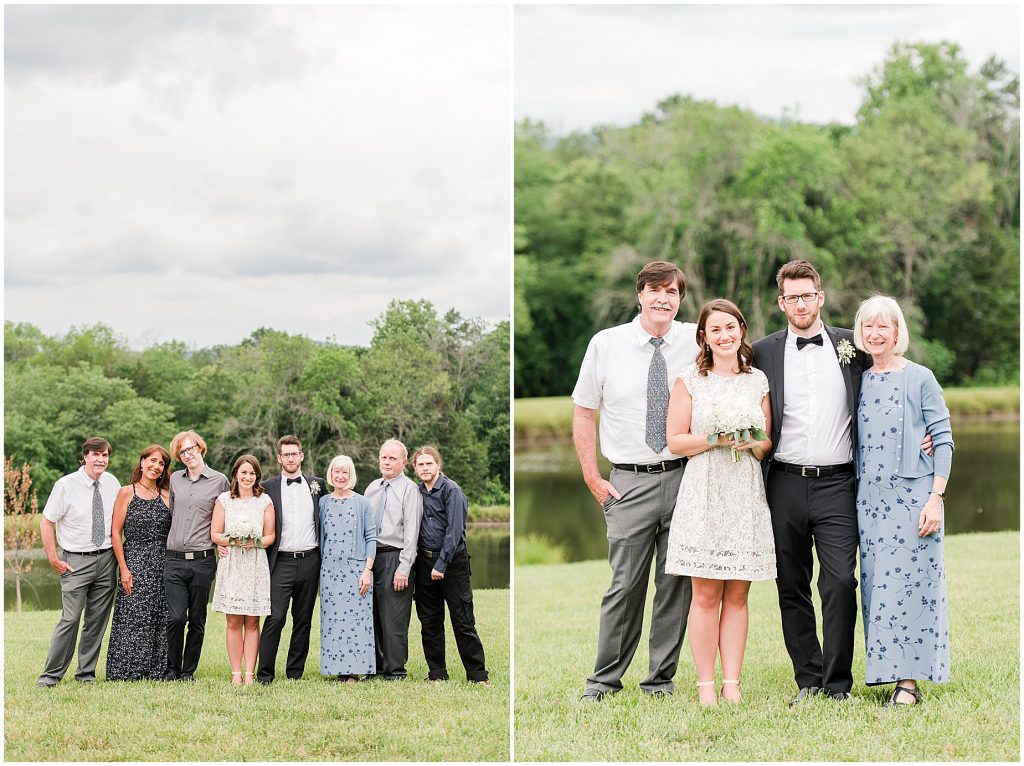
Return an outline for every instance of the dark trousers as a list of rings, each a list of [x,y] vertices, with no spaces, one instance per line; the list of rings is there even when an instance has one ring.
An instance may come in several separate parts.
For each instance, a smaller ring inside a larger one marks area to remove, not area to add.
[[[178,559],[168,553],[164,563],[164,580],[168,611],[167,635],[168,643],[168,677],[193,676],[199,663],[205,632],[205,624],[209,597],[216,574],[216,553],[201,559],[187,560]],[[186,623],[188,627],[187,638],[185,634]]]
[[[52,686],[63,678],[72,661],[77,640],[79,655],[79,663],[75,678],[80,681],[94,681],[103,636],[106,630],[117,583],[117,565],[112,551],[108,549],[98,555],[88,556],[65,552],[60,557],[75,570],[61,575],[62,615],[52,635],[43,673],[37,682]],[[80,642],[78,638],[79,625],[84,611],[84,618]]]
[[[640,641],[652,561],[654,565],[655,596],[653,600],[649,644],[649,671],[639,687],[645,692],[672,691],[692,595],[691,577],[670,575],[665,572],[671,521],[683,472],[679,469],[657,474],[638,473],[613,468],[609,479],[622,496],[619,501],[609,496],[604,507],[612,578],[601,604],[597,656],[593,673],[587,680],[587,689],[613,693],[622,689],[621,679],[631,663]]]
[[[401,550],[383,551],[378,550],[373,566],[373,599],[374,631],[377,675],[393,678],[405,677],[407,673],[405,665],[408,659],[408,634],[412,608],[415,567],[410,572],[410,584],[402,591],[394,591],[393,579],[400,563]]]
[[[259,646],[259,661],[256,678],[264,682],[272,682],[275,676],[277,655],[282,631],[284,627],[291,601],[292,629],[285,669],[287,678],[298,679],[303,675],[309,648],[312,617],[318,592],[319,577],[321,558],[318,550],[300,558],[293,558],[277,553],[271,578],[271,615],[264,620]]]
[[[798,687],[818,687],[833,692],[849,692],[852,687],[852,666],[857,609],[855,569],[859,539],[856,511],[856,487],[853,473],[821,478],[806,478],[771,468],[766,490],[773,524],[778,572],[777,582],[784,640],[792,662]],[[819,645],[810,587],[813,567],[812,548],[816,551],[820,569],[817,585],[822,604],[822,641]]]
[[[415,565],[416,577],[415,599],[417,616],[421,624],[421,635],[424,654],[428,667],[428,677],[433,680],[447,680],[444,622],[444,608],[447,603],[459,654],[470,681],[483,681],[488,679],[482,643],[476,631],[470,578],[471,574],[468,551],[464,549],[454,554],[447,566],[443,579],[435,581],[430,578],[436,560],[421,550],[418,554]]]

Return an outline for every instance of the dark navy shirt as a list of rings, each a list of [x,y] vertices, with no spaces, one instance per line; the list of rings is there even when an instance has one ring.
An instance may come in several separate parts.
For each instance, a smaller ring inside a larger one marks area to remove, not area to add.
[[[423,500],[423,512],[419,536],[419,548],[439,552],[433,568],[443,574],[454,554],[466,548],[465,530],[468,512],[468,504],[465,494],[455,482],[441,474],[429,492],[423,482],[418,485]]]

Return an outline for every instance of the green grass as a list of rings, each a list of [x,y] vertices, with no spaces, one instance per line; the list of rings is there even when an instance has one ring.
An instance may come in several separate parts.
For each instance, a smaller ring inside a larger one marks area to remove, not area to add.
[[[510,505],[494,506],[469,505],[468,510],[468,523],[509,523],[510,519]]]
[[[565,440],[571,437],[574,405],[569,396],[516,399],[514,403],[514,429],[517,446],[538,442],[542,443],[554,440]],[[1007,386],[984,388],[945,388],[943,394],[953,417],[1020,413],[1020,391],[1018,387]]]
[[[526,534],[515,538],[515,566],[528,566],[542,564],[554,564],[563,563],[567,560],[568,556],[564,547],[556,543],[546,536],[538,534]]]
[[[863,683],[864,657],[862,626],[858,623],[852,700],[841,704],[821,697],[791,711],[786,704],[797,691],[782,638],[774,582],[754,583],[751,592],[751,620],[741,688],[745,698],[741,705],[702,709],[696,704],[696,678],[688,643],[683,644],[675,696],[659,700],[642,697],[637,687],[646,672],[651,589],[641,645],[623,681],[625,690],[597,705],[577,705],[595,657],[600,600],[610,579],[606,561],[516,568],[515,758],[526,761],[1019,761],[1019,707],[1019,532],[950,536],[945,549],[949,588],[952,679],[948,684],[923,683],[924,705],[914,709],[889,709],[881,706],[892,686],[867,688]]]
[[[317,616],[304,679],[298,682],[279,681],[268,687],[232,688],[224,643],[225,621],[222,614],[210,611],[200,667],[194,684],[144,682],[80,684],[73,681],[76,663],[56,689],[39,689],[34,684],[41,669],[58,612],[5,613],[4,663],[5,760],[15,761],[507,761],[509,757],[509,590],[479,590],[474,593],[477,624],[485,649],[492,684],[489,688],[467,683],[449,626],[447,632],[448,666],[452,680],[445,684],[426,683],[426,667],[420,646],[418,621],[413,617],[410,633],[410,679],[392,683],[373,681],[355,685],[324,681],[318,674],[319,649]],[[288,639],[287,627],[278,658],[278,672],[282,674]],[[107,649],[105,640],[98,668],[102,679]]]

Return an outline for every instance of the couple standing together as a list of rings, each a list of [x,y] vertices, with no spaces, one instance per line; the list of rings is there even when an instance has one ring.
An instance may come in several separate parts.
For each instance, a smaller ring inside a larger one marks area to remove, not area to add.
[[[778,273],[779,303],[789,327],[749,346],[743,314],[729,301],[716,299],[703,306],[697,325],[674,322],[685,288],[684,274],[673,264],[659,261],[646,265],[636,279],[640,313],[631,323],[601,331],[590,341],[574,393],[573,439],[587,485],[604,510],[613,580],[602,601],[597,660],[581,702],[596,702],[617,691],[639,643],[651,561],[656,557],[649,673],[639,688],[652,696],[670,695],[688,620],[701,704],[717,704],[714,669],[719,652],[722,659],[722,698],[738,703],[740,674],[748,629],[747,598],[751,581],[776,578],[785,642],[799,690],[794,703],[820,693],[841,701],[850,697],[857,604],[855,570],[859,542],[857,478],[863,455],[854,456],[862,372],[874,361],[876,370],[907,348],[905,326],[898,327],[904,344],[888,343],[882,357],[854,349],[852,331],[825,326],[818,316],[825,299],[817,272],[805,260],[786,263]],[[941,681],[948,679],[948,643],[945,639],[944,577],[940,574],[942,611],[933,652],[917,652],[916,676]],[[812,547],[818,553],[824,641],[819,643],[811,595]],[[935,463],[939,499],[928,496],[928,533],[940,545],[943,475]],[[600,476],[596,457],[596,416],[599,411],[601,451],[613,466],[609,481]],[[868,677],[871,684],[914,679],[896,669],[894,677]],[[941,441],[952,450],[946,411]],[[884,324],[876,315],[861,321],[857,325]],[[911,680],[907,697],[919,698]],[[869,675],[874,665],[869,635]],[[896,465],[892,477],[909,475]],[[921,448],[931,449],[931,436],[926,436]],[[866,585],[870,566],[862,561]]]

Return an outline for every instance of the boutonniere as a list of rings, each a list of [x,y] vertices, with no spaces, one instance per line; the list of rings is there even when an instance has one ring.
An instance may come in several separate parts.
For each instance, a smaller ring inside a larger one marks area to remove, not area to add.
[[[321,488],[320,483],[314,480],[310,485],[311,494],[316,495],[321,492]]]
[[[837,352],[840,363],[846,365],[850,364],[856,353],[854,346],[845,338],[840,340],[837,346]]]

